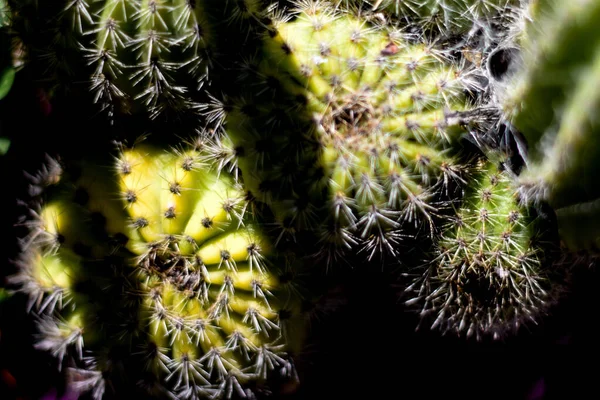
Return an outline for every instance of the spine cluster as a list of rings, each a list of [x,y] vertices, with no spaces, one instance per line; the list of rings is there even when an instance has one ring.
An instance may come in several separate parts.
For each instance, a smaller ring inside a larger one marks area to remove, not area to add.
[[[407,19],[416,22],[421,28],[430,29],[444,33],[463,33],[471,28],[479,21],[496,17],[502,17],[502,13],[507,13],[520,4],[520,0],[367,0],[337,0],[338,4],[350,5],[360,8],[386,12],[393,16]]]

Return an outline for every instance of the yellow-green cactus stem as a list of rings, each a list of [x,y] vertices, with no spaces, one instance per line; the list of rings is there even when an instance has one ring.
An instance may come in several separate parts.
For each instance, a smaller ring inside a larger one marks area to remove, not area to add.
[[[34,252],[21,261],[20,265],[22,269],[21,274],[14,277],[12,281],[22,286],[22,290],[28,294],[30,299],[28,308],[43,312],[47,309],[51,312],[56,308],[61,310],[64,305],[69,303],[71,291],[74,284],[74,279],[81,271],[80,261],[78,257],[70,252],[50,253]]]
[[[150,340],[159,350],[150,362],[151,366],[173,385],[176,393],[197,396],[214,385],[232,385],[235,390],[253,377],[265,378],[272,368],[286,368],[289,362],[283,350],[294,351],[295,343],[287,343],[282,333],[284,326],[298,317],[299,305],[277,279],[277,269],[282,267],[270,264],[268,255],[273,252],[272,245],[247,214],[247,204],[244,192],[223,174],[219,176],[207,170],[200,152],[195,150],[167,152],[142,146],[121,153],[116,167],[122,196],[132,227],[139,234],[131,246],[137,257],[135,266],[143,294],[142,309],[149,323]],[[167,369],[161,371],[165,358]]]
[[[431,262],[426,268],[424,273],[413,282],[408,291],[414,297],[407,303],[419,305],[424,323],[431,323],[432,328],[467,336],[500,338],[527,322],[537,322],[551,300],[550,274],[545,262],[543,225],[533,210],[520,203],[517,189],[510,171],[501,169],[495,161],[481,160],[467,188],[467,192],[461,206],[443,229],[441,238],[437,240]]]
[[[376,25],[349,13],[341,12],[325,2],[298,2],[296,13],[275,18],[274,28],[265,34],[260,55],[243,63],[239,83],[249,91],[215,106],[214,115],[224,114],[226,136],[220,140],[215,157],[236,164],[241,171],[244,184],[256,199],[269,205],[285,232],[316,229],[321,231],[325,247],[336,253],[352,248],[364,248],[370,256],[392,251],[403,222],[415,224],[423,218],[429,220],[433,211],[431,203],[436,196],[461,180],[461,169],[451,151],[465,132],[462,112],[471,108],[466,93],[475,88],[468,68],[431,44],[386,26]]]
[[[93,205],[77,186],[77,180],[97,180],[99,175],[90,171],[88,165],[86,174],[72,181],[68,180],[73,177],[62,169],[56,161],[50,160],[47,167],[38,175],[34,177],[32,195],[39,196],[39,204],[32,213],[33,218],[24,223],[30,228],[30,233],[22,241],[22,256],[18,263],[19,272],[9,279],[10,283],[29,296],[29,311],[35,315],[38,323],[37,348],[51,353],[57,359],[59,368],[72,366],[74,362],[84,362],[87,350],[106,346],[112,335],[102,327],[115,323],[109,320],[101,320],[108,303],[104,297],[110,294],[119,281],[108,259],[117,246],[97,233],[105,228],[99,225],[95,216],[96,208],[87,208],[88,203]],[[124,219],[125,213],[121,211],[120,218]],[[110,203],[105,203],[104,208],[110,207]]]
[[[140,396],[146,391],[183,398],[201,398],[238,393],[249,394],[253,387],[296,378],[292,356],[301,351],[305,334],[302,289],[290,274],[288,261],[277,253],[270,239],[252,216],[244,193],[232,178],[211,168],[200,145],[168,150],[139,143],[133,148],[121,148],[112,164],[106,157],[68,164],[62,172],[48,167],[48,173],[35,179],[37,185],[46,186],[40,193],[41,205],[30,224],[31,233],[23,242],[24,250],[19,273],[10,280],[29,296],[32,311],[40,315],[38,348],[52,353],[63,366],[68,365],[73,386],[89,391],[94,398],[101,398],[113,385],[117,391],[121,380],[144,383]]]

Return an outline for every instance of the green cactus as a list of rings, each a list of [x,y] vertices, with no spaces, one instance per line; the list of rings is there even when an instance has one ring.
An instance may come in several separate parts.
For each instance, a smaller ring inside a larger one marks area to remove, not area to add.
[[[337,4],[349,5],[366,8],[376,11],[384,11],[396,16],[414,20],[420,25],[426,27],[433,27],[440,32],[463,33],[471,28],[477,20],[495,16],[500,16],[511,8],[520,6],[520,0],[367,0],[337,0]]]
[[[7,96],[13,84],[15,77],[15,70],[13,66],[10,41],[7,31],[7,25],[9,21],[9,13],[6,5],[3,0],[0,0],[0,100]],[[4,155],[8,152],[10,145],[10,139],[6,137],[0,136],[0,156]]]
[[[515,177],[499,160],[481,160],[469,182],[462,205],[448,221],[434,247],[434,256],[421,275],[416,278],[407,291],[412,297],[408,304],[420,306],[424,324],[430,321],[432,327],[462,335],[480,338],[490,335],[496,339],[528,322],[536,322],[549,304],[553,294],[550,282],[550,272],[546,261],[546,251],[550,248],[544,220],[536,215],[536,211],[520,203]]]
[[[223,103],[215,102],[210,117],[224,119],[225,134],[219,139],[213,155],[222,166],[239,167],[245,186],[256,199],[270,206],[283,233],[295,234],[301,231],[319,231],[327,254],[337,254],[349,249],[363,248],[370,256],[396,251],[394,243],[401,240],[405,226],[431,222],[436,211],[435,201],[461,182],[462,167],[452,150],[465,132],[470,104],[466,93],[477,91],[473,70],[422,40],[388,27],[376,25],[321,2],[299,2],[296,14],[275,19],[274,28],[264,35],[262,50],[258,57],[249,59],[241,66],[240,79],[241,94],[232,96]]]
[[[547,201],[556,211],[562,238],[565,244],[572,249],[598,247],[600,243],[600,233],[597,222],[600,211],[597,204],[600,193],[595,177],[600,173],[597,161],[600,147],[597,143],[598,124],[595,115],[600,99],[595,90],[600,74],[599,36],[596,32],[596,23],[600,17],[600,4],[592,1],[559,2],[561,1],[538,1],[533,17],[521,42],[521,61],[513,74],[506,79],[499,101],[506,117],[524,136],[529,146],[527,157],[528,169],[521,177],[523,195],[531,201]]]
[[[16,35],[23,43],[29,54],[28,60],[34,79],[43,79],[53,91],[83,92],[90,90],[94,100],[111,115],[147,112],[151,118],[168,113],[178,116],[198,110],[206,82],[210,82],[211,67],[222,47],[220,34],[239,30],[238,42],[251,31],[250,23],[258,25],[264,23],[261,19],[266,8],[263,0],[244,0],[233,2],[224,2],[220,0],[133,0],[74,1],[66,0],[40,3],[32,0],[20,1],[9,0],[15,19],[13,26]]]
[[[51,352],[68,371],[74,388],[91,392],[93,398],[100,398],[111,388],[119,390],[123,374],[129,383],[143,382],[142,393],[183,398],[249,396],[253,386],[295,377],[291,356],[299,351],[304,337],[301,291],[284,256],[279,255],[251,215],[243,193],[224,172],[218,176],[207,169],[200,148],[188,147],[167,151],[141,144],[118,154],[115,165],[85,162],[43,181],[56,183],[45,189],[45,199],[31,224],[31,234],[24,243],[25,250],[20,273],[11,280],[30,296],[30,306],[39,316],[39,349]]]
[[[12,49],[10,41],[10,36],[8,32],[8,25],[10,22],[10,13],[4,1],[5,0],[0,0],[0,101],[9,93],[15,78],[15,69],[13,64]]]

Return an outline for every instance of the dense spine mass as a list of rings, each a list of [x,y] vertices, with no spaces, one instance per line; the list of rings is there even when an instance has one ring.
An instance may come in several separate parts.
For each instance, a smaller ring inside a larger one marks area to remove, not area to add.
[[[544,250],[548,248],[548,243],[544,243],[544,225],[533,210],[520,203],[512,173],[493,161],[481,160],[469,183],[462,205],[448,221],[435,245],[434,256],[422,275],[415,279],[407,292],[415,295],[408,304],[419,304],[424,321],[441,330],[480,338],[489,335],[495,338],[504,336],[505,332],[514,330],[525,322],[536,322],[551,300],[550,273]]]
[[[70,369],[73,388],[92,392],[94,398],[101,398],[107,390],[131,390],[120,386],[123,382],[140,383],[139,393],[184,398],[251,396],[252,387],[277,379],[294,379],[295,371],[290,355],[300,350],[303,334],[299,294],[302,290],[290,276],[291,265],[277,255],[269,240],[252,220],[244,194],[224,173],[218,176],[206,169],[201,152],[194,148],[166,152],[145,144],[121,151],[114,166],[83,164],[49,180],[59,182],[46,189],[47,198],[31,224],[32,229],[21,264],[23,270],[12,279],[31,299],[30,306],[39,316],[39,348],[51,352],[62,366]]]
[[[208,77],[214,42],[214,28],[208,19],[204,1],[145,1],[135,2],[120,0],[107,0],[99,12],[91,31],[96,37],[88,47],[86,56],[89,64],[93,66],[92,87],[96,94],[96,100],[110,106],[116,101],[134,102],[138,100],[148,108],[153,117],[167,110],[186,110],[193,105],[193,93],[201,87]]]
[[[235,162],[241,171],[245,187],[260,201],[269,204],[285,232],[313,229],[320,232],[323,247],[329,255],[362,248],[371,256],[395,251],[405,222],[412,225],[431,220],[435,210],[433,203],[440,194],[446,194],[461,181],[461,167],[451,151],[464,133],[470,104],[465,93],[478,89],[468,67],[422,39],[385,26],[381,26],[336,9],[323,2],[299,2],[295,14],[276,18],[273,28],[264,35],[262,49],[257,57],[246,60],[241,67],[240,86],[248,91],[215,105],[214,115],[224,115],[226,133],[218,156],[222,163]]]

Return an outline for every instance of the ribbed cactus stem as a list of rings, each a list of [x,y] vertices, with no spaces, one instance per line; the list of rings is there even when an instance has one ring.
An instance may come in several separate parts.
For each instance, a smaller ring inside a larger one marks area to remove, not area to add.
[[[269,205],[283,230],[292,234],[304,230],[320,230],[326,254],[364,248],[370,257],[396,251],[393,242],[400,239],[402,223],[408,222],[412,225],[431,220],[434,211],[431,202],[441,193],[461,182],[461,168],[452,151],[465,131],[462,111],[472,107],[464,94],[477,90],[469,68],[433,45],[388,26],[380,26],[321,2],[300,2],[293,16],[274,18],[274,28],[264,36],[260,58],[247,60],[242,66],[240,85],[249,88],[223,104],[215,104],[214,115],[224,115],[226,137],[219,140],[220,151],[214,150],[221,166],[234,163],[240,169],[244,185],[256,199]]]
[[[551,292],[548,267],[545,263],[543,238],[545,234],[544,226],[532,210],[520,204],[511,172],[501,169],[492,161],[482,160],[470,180],[463,203],[443,230],[442,236],[436,243],[431,263],[409,288],[416,295],[408,304],[420,304],[422,318],[434,328],[466,336],[502,338],[507,333],[515,330],[524,323],[538,320],[550,302]]]
[[[119,381],[115,367],[122,364],[129,382],[145,381],[143,390],[184,398],[201,398],[239,393],[249,394],[252,385],[295,376],[291,356],[300,350],[304,334],[299,283],[290,277],[290,268],[250,213],[245,193],[224,172],[218,175],[208,167],[202,144],[166,151],[150,145],[140,144],[120,151],[114,164],[82,162],[76,167],[69,166],[54,185],[41,192],[45,199],[30,226],[31,234],[25,243],[20,273],[11,280],[29,295],[32,309],[40,315],[38,348],[52,353],[62,365],[70,366],[72,385],[90,390],[97,399]]]

